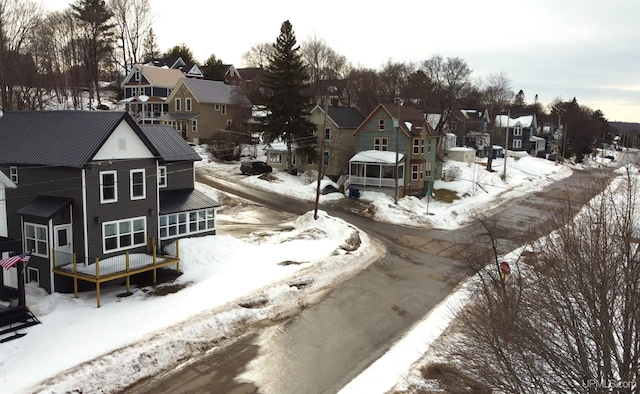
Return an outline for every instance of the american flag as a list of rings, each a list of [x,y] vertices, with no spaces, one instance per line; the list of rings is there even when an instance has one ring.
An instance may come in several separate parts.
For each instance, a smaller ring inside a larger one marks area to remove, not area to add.
[[[19,255],[13,256],[3,260],[0,260],[0,264],[4,269],[8,270],[21,261],[24,262],[28,262],[31,256],[31,252],[27,252]]]

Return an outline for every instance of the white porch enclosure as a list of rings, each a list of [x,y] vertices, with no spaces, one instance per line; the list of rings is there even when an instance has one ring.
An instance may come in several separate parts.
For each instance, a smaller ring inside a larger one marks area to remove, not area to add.
[[[350,185],[355,185],[379,187],[390,187],[392,188],[396,186],[396,162],[396,152],[371,150],[357,153],[350,159],[349,182]],[[404,154],[398,154],[398,184],[403,186],[404,162]]]

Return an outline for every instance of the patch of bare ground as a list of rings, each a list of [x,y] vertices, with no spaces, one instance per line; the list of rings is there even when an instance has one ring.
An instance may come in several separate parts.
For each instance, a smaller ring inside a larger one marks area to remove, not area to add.
[[[260,174],[259,179],[260,179],[272,182],[278,182],[281,180],[271,173],[265,173],[261,175]]]
[[[445,189],[436,189],[434,192],[435,199],[446,203],[451,203],[454,201],[459,199],[460,197],[453,191]]]

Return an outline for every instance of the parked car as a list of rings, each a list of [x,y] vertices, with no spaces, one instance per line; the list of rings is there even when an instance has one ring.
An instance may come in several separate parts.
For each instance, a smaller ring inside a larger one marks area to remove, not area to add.
[[[272,167],[261,161],[245,161],[241,163],[240,170],[242,174],[254,175],[266,173],[272,173]]]
[[[554,161],[556,161],[556,157],[557,158],[556,154],[550,154],[547,156],[547,160]]]

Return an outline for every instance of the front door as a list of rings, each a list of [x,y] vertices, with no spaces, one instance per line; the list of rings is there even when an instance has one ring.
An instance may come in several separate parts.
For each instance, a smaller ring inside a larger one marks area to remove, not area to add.
[[[71,224],[65,224],[63,225],[54,226],[54,233],[55,265],[57,267],[72,263],[73,259],[72,231]]]

